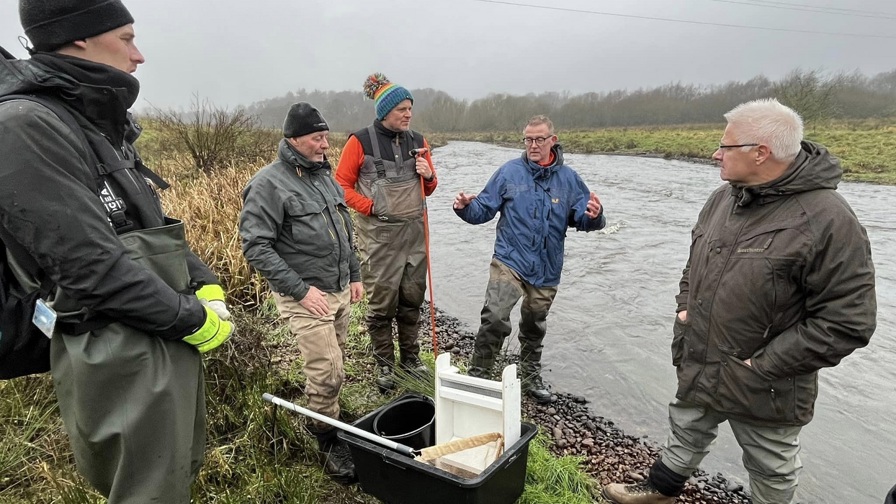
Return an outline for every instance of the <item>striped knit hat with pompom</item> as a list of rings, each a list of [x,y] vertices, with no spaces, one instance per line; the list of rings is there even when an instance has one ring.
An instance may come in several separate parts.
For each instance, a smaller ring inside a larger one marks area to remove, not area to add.
[[[386,115],[400,103],[406,99],[410,100],[412,104],[414,99],[411,93],[405,88],[390,82],[384,74],[380,73],[375,73],[366,78],[363,88],[365,96],[375,102],[376,117],[380,120],[384,119]]]

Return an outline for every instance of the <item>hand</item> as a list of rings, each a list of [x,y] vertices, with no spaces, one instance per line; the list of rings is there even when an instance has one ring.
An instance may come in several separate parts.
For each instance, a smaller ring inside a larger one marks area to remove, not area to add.
[[[592,219],[597,218],[600,214],[602,210],[602,206],[599,199],[594,192],[591,192],[589,200],[586,205],[585,215]]]
[[[422,177],[427,180],[431,180],[433,176],[433,170],[423,153],[418,153],[416,156],[416,172]]]
[[[686,322],[687,320],[687,310],[683,310],[677,313],[678,319],[682,322]]]
[[[225,302],[225,296],[222,286],[215,284],[208,284],[196,291],[196,295],[202,304],[210,308],[223,320],[229,320],[231,316]]]
[[[321,317],[323,317],[329,314],[329,306],[326,294],[312,285],[303,299],[299,301],[301,305],[314,315]]]
[[[355,303],[359,302],[363,297],[364,293],[363,282],[351,282],[350,287],[351,297],[350,302]]]
[[[453,204],[453,208],[459,210],[464,208],[470,204],[477,196],[476,194],[472,194],[468,195],[461,191],[456,197]]]
[[[234,331],[234,327],[232,323],[221,319],[210,307],[205,306],[206,315],[206,319],[202,326],[193,333],[182,340],[196,347],[200,353],[205,353],[216,348],[228,340],[232,335]]]

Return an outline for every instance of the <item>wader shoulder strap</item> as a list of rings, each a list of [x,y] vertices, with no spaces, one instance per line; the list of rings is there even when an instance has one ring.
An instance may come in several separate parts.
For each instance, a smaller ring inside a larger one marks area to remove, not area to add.
[[[417,149],[424,147],[424,139],[422,135],[415,135],[413,130],[406,131],[410,141],[409,144],[413,145]]]
[[[386,174],[384,165],[379,146],[378,137],[372,124],[367,128],[370,136],[372,152],[377,173],[377,178],[385,178]]]

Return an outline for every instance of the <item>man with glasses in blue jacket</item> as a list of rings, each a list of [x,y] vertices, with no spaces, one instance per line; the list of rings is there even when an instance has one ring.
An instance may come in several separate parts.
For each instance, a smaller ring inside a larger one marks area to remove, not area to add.
[[[491,262],[485,302],[481,312],[481,324],[477,334],[469,375],[486,378],[490,376],[503,341],[511,333],[510,312],[521,298],[519,330],[520,352],[520,371],[523,391],[536,401],[542,403],[551,402],[551,393],[541,377],[543,340],[546,333],[546,319],[556,293],[562,269],[565,236],[569,226],[584,232],[602,229],[606,223],[601,202],[573,169],[565,164],[562,150],[550,119],[542,115],[531,117],[524,130],[525,152],[518,158],[507,162],[496,171],[479,194],[458,193],[452,206],[459,217],[470,224],[481,224],[490,221],[500,211],[493,258]]]

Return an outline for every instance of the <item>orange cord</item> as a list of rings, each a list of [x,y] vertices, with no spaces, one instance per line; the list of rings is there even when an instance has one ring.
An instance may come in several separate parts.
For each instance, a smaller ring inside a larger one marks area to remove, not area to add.
[[[430,255],[428,213],[423,176],[420,177],[421,193],[423,201],[423,209],[424,237],[426,253],[427,269],[428,282],[430,301],[431,326],[433,355],[436,357],[438,356],[438,347],[436,329],[436,325],[435,306],[433,296],[433,290],[432,273]]]

